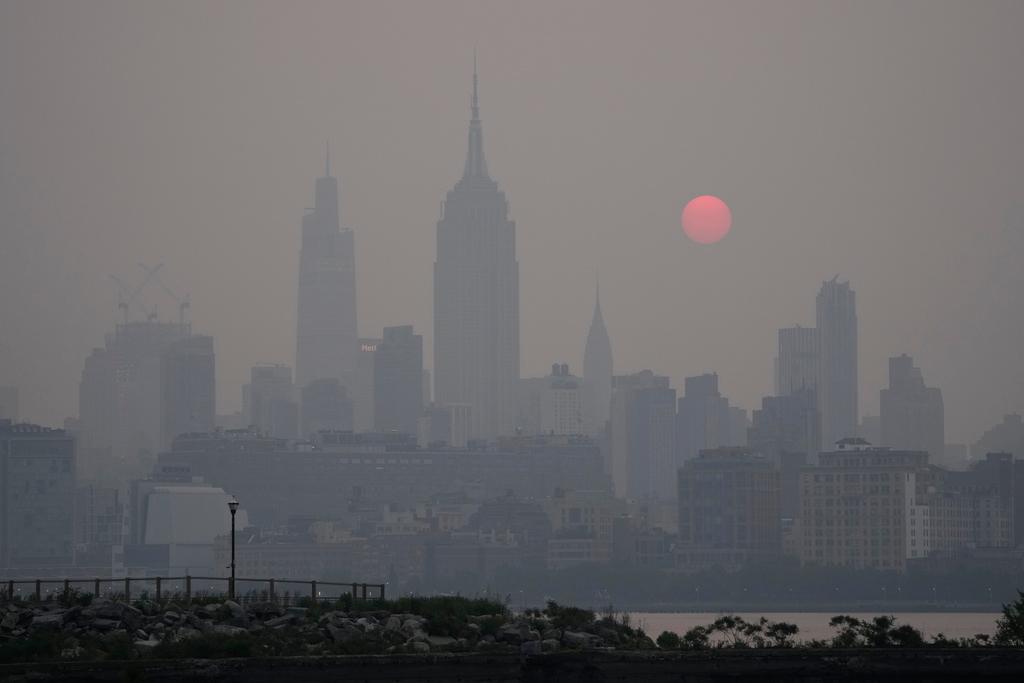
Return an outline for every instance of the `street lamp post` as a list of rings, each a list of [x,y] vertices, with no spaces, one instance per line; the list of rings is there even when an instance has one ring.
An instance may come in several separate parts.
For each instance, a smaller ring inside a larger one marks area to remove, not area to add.
[[[236,569],[235,554],[235,519],[237,510],[239,506],[239,501],[233,495],[228,504],[231,516],[231,534],[230,538],[231,550],[230,570],[231,570],[229,586],[229,599],[235,600],[235,573]]]

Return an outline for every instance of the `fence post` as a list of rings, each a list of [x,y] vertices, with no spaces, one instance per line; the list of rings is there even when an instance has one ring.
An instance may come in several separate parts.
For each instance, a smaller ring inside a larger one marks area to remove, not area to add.
[[[269,598],[271,602],[275,602],[275,581],[271,578],[269,581]]]
[[[100,579],[96,578],[94,582],[94,599],[99,599],[100,595]]]
[[[131,599],[130,594],[130,583],[131,579],[129,577],[125,577],[124,582],[124,595],[125,595],[124,599],[126,604],[130,603]]]
[[[317,589],[316,587],[317,583],[315,580],[311,582],[311,596],[313,605],[311,606],[316,606],[318,596],[317,595]]]
[[[71,592],[69,579],[65,578],[63,587],[64,597],[65,602],[69,601],[71,596]]]
[[[159,603],[161,602],[161,577],[157,576],[155,580],[155,590],[156,602]]]
[[[365,601],[367,600],[367,584],[363,583],[362,586],[362,600]]]
[[[351,593],[352,601],[353,605],[356,601],[358,597],[357,588],[357,584],[353,582],[351,589]]]
[[[41,580],[36,578],[35,585],[36,601],[41,603]]]
[[[9,579],[8,584],[8,590],[9,600],[13,602],[14,598],[14,581]]]
[[[379,589],[380,587],[380,601],[385,601],[385,585],[387,584],[380,584]]]
[[[189,605],[192,599],[191,576],[187,574],[185,578],[186,590],[186,601]]]

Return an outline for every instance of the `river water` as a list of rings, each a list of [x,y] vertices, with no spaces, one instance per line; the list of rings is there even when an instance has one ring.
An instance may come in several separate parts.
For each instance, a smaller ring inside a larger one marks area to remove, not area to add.
[[[963,612],[893,612],[897,625],[908,624],[923,632],[927,639],[941,633],[950,638],[970,637],[979,634],[994,634],[999,613]],[[630,616],[632,624],[640,626],[652,639],[667,630],[681,635],[695,626],[709,624],[724,613],[654,613],[632,612]],[[794,612],[748,613],[736,613],[747,621],[757,621],[763,616],[770,621],[793,623],[800,628],[797,640],[829,639],[837,632],[827,624],[833,616],[844,612]],[[845,612],[851,616],[862,619],[870,619],[882,612],[865,613]]]

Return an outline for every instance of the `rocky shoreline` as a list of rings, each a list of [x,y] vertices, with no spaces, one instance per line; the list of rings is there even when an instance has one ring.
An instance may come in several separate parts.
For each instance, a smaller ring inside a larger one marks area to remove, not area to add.
[[[70,606],[53,602],[31,605],[8,604],[0,613],[0,653],[18,643],[51,643],[60,660],[163,657],[252,655],[425,654],[443,652],[508,653],[534,655],[584,649],[656,649],[655,643],[642,631],[617,618],[594,619],[593,613],[566,607],[549,614],[537,611],[513,616],[498,602],[449,598],[406,599],[403,612],[393,609],[399,605],[367,603],[347,610],[323,607],[285,607],[272,601],[243,604],[230,600],[188,605],[173,603],[162,605],[144,599],[133,604],[106,600]],[[413,611],[418,603],[424,609]]]
[[[887,681],[1020,680],[1024,675],[1024,647],[1006,648],[978,640],[934,640],[927,644],[913,628],[896,625],[890,616],[864,621],[847,616],[836,616],[837,636],[830,641],[798,642],[794,625],[726,616],[681,636],[665,631],[654,642],[643,630],[632,626],[628,615],[605,614],[549,603],[545,609],[514,614],[501,602],[485,598],[409,597],[393,600],[287,606],[276,602],[203,599],[192,602],[139,600],[132,603],[73,596],[65,600],[31,604],[11,603],[0,606],[0,680],[27,681],[209,680],[254,683],[292,679],[306,681],[587,681],[728,681],[754,679],[765,681]]]

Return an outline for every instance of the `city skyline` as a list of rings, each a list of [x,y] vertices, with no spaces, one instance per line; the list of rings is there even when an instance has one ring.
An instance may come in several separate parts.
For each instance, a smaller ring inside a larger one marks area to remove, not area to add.
[[[734,658],[719,647],[749,651],[733,664],[754,671],[765,657],[813,677],[851,657],[913,672],[972,660],[996,671],[1024,638],[1024,267],[1024,89],[1019,88],[1024,4],[1010,0],[904,0],[889,4],[792,0],[561,0],[350,0],[173,2],[0,0],[0,604],[0,659],[22,672],[88,673],[130,659],[139,672],[186,672],[203,660],[328,669],[427,662],[439,673],[462,661],[482,677],[623,667],[624,658],[671,675]]]
[[[4,316],[26,321],[5,336],[0,383],[19,387],[21,416],[52,425],[75,412],[74,386],[84,358],[118,318],[106,273],[128,274],[136,261],[165,261],[171,286],[192,295],[195,327],[217,339],[218,413],[240,409],[240,388],[257,362],[291,363],[294,307],[295,217],[308,202],[308,187],[326,138],[334,142],[334,172],[346,190],[346,210],[360,229],[359,328],[370,335],[396,323],[430,331],[429,281],[431,225],[466,134],[461,122],[472,43],[480,44],[481,70],[489,85],[490,151],[514,204],[522,284],[522,376],[539,376],[557,359],[582,368],[580,343],[591,314],[591,273],[598,266],[604,279],[603,305],[621,373],[651,368],[680,388],[683,377],[716,370],[725,395],[749,411],[770,391],[774,337],[781,326],[813,323],[809,292],[837,272],[858,291],[861,338],[860,413],[876,415],[889,357],[908,352],[945,396],[949,442],[972,442],[1003,414],[1021,410],[1020,378],[995,367],[1019,336],[1020,311],[998,295],[977,311],[970,303],[991,288],[1012,289],[1017,281],[995,265],[1019,244],[1020,217],[1011,164],[1001,155],[975,169],[985,182],[973,184],[949,162],[993,147],[954,101],[924,110],[896,94],[889,109],[897,128],[864,128],[846,95],[827,87],[816,95],[841,128],[821,122],[811,137],[844,130],[868,146],[869,154],[832,141],[825,150],[845,152],[833,178],[817,178],[826,162],[796,137],[792,104],[779,99],[761,121],[740,118],[741,105],[754,95],[751,70],[711,48],[707,62],[696,63],[641,13],[627,16],[607,7],[583,31],[585,38],[616,19],[628,36],[650,29],[667,56],[600,51],[582,39],[573,54],[557,63],[544,39],[536,57],[518,56],[512,48],[523,27],[500,30],[479,11],[447,4],[432,18],[411,7],[409,20],[435,21],[462,11],[479,30],[477,41],[455,41],[399,78],[408,60],[395,50],[360,77],[350,65],[370,50],[369,43],[298,53],[293,62],[269,61],[272,73],[288,74],[315,63],[302,85],[343,81],[345,96],[320,92],[294,121],[305,129],[299,136],[255,111],[253,132],[235,107],[215,115],[212,132],[192,128],[193,110],[177,110],[187,122],[143,116],[159,93],[143,85],[116,116],[104,105],[137,77],[120,66],[110,78],[83,71],[97,89],[78,90],[39,51],[58,39],[82,47],[61,25],[48,24],[37,48],[15,38],[4,43],[26,70],[1,72],[16,94],[13,123],[0,136],[0,190],[13,253],[29,257],[3,263],[4,290],[31,292],[31,297],[4,298]],[[933,79],[946,74],[956,94],[988,93],[1006,104],[1005,113],[982,116],[1005,142],[1021,103],[997,81],[979,83],[944,60],[941,68],[902,58],[890,81],[846,80],[853,92],[879,97],[916,74],[935,98]],[[720,244],[705,250],[683,242],[676,217],[685,199],[708,190],[723,195],[735,211],[734,231]],[[961,56],[973,67],[1001,74],[1017,53],[995,11],[984,7],[964,25],[969,38],[984,36],[990,46]],[[848,18],[855,36],[875,36],[886,54],[895,55],[895,38],[918,7],[907,3],[891,28],[874,25],[866,9],[822,10],[809,25],[825,35]],[[266,63],[243,30],[234,37],[247,60],[194,83],[170,77],[167,87],[212,106],[225,75]],[[927,167],[889,156],[878,148],[917,116],[934,123],[906,139],[934,162]],[[771,130],[797,148],[787,172],[769,179],[750,152],[762,148],[778,161]],[[76,17],[90,43],[80,69],[104,63],[95,46],[104,12],[98,9]],[[893,175],[886,184],[863,178],[881,162],[895,163],[907,182],[895,198]],[[172,47],[161,43],[139,63],[165,76],[179,73],[162,59]],[[102,132],[90,142],[65,126],[64,110],[74,112]],[[147,31],[167,9],[125,11],[127,24]],[[225,26],[216,22],[195,38],[204,59]],[[865,53],[843,41],[831,69],[847,67]],[[102,139],[112,144],[110,166],[85,168]],[[695,284],[726,272],[735,285],[708,294]],[[964,22],[963,10],[947,4],[929,14],[936,21]],[[241,252],[250,264],[227,282],[218,271]],[[811,257],[774,267],[794,239]],[[768,62],[772,84],[787,85],[784,56]],[[950,203],[931,188],[952,186],[962,180],[963,202]],[[690,5],[712,23],[729,21],[727,10]],[[31,75],[51,77],[56,86],[44,94],[29,86]],[[781,20],[747,8],[777,35],[784,35]],[[727,93],[707,79],[724,72],[738,79]],[[110,117],[109,127],[88,107],[58,107],[63,102],[92,103]],[[390,259],[388,248],[399,238],[412,258]],[[356,16],[372,25],[383,20],[371,7],[360,7]],[[629,95],[610,99],[598,72]],[[568,31],[568,10],[558,11],[551,30]],[[144,161],[151,173],[127,178],[125,168]],[[730,45],[749,57],[765,42]],[[573,98],[561,87],[570,80],[587,86]],[[305,26],[310,17],[284,17],[288,29]],[[915,33],[927,54],[937,55],[937,44]],[[41,106],[59,120],[28,120]],[[124,147],[152,131],[152,146]],[[800,60],[817,53],[814,45],[799,43]],[[251,98],[258,91],[243,79],[238,91]],[[424,355],[432,359],[432,334],[424,335]],[[606,138],[609,146],[596,156],[587,150]],[[34,11],[20,6],[6,26]],[[380,199],[402,195],[401,210]],[[685,88],[669,87],[676,69]],[[197,143],[222,159],[199,156]],[[674,140],[664,151],[652,140]],[[930,258],[914,258],[923,243]],[[796,87],[797,104],[810,94]],[[89,242],[109,245],[101,254]]]

